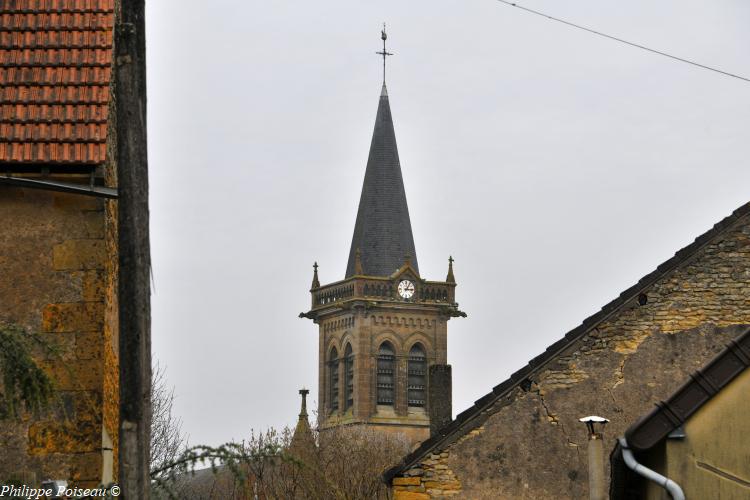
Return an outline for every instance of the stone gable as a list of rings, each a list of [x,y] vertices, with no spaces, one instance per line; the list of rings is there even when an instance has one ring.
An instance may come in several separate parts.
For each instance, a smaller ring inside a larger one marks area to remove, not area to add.
[[[615,440],[641,415],[649,411],[655,402],[667,398],[690,374],[703,366],[750,322],[750,218],[747,205],[699,239],[651,275],[622,295],[618,304],[605,306],[602,312],[550,348],[551,355],[538,357],[459,417],[438,436],[425,443],[400,466],[389,472],[396,499],[457,497],[499,499],[584,498],[588,496],[586,441],[586,430],[577,418],[594,413],[611,419],[605,433],[607,450],[614,448]],[[396,480],[408,478],[406,483]]]

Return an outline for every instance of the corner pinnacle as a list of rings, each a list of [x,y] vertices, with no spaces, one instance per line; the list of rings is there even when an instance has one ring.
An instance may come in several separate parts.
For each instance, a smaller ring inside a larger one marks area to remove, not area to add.
[[[306,408],[306,397],[308,393],[309,395],[309,390],[308,390],[304,388],[299,390],[299,394],[301,395],[301,410],[299,416],[300,419],[307,419],[308,416]]]
[[[320,284],[318,276],[318,265],[316,261],[313,266],[314,270],[314,274],[311,287],[313,289],[319,288]]]
[[[448,273],[446,278],[446,282],[449,283],[455,283],[455,279],[453,271],[453,264],[454,260],[451,255],[450,257],[449,255],[449,264]]]

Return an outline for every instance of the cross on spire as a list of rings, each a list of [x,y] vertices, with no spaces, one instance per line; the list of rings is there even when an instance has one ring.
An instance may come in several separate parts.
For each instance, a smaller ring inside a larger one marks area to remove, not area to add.
[[[385,85],[386,65],[386,57],[389,56],[394,55],[393,53],[387,52],[386,47],[387,34],[386,33],[386,25],[387,24],[383,23],[383,28],[381,31],[381,38],[383,42],[383,50],[380,52],[376,52],[376,54],[381,55],[383,59],[383,85]]]
[[[455,279],[453,269],[453,264],[454,260],[451,255],[450,257],[449,255],[449,264],[448,273],[446,278],[446,282],[449,283],[455,283]]]
[[[302,389],[298,391],[301,396],[301,410],[299,416],[300,419],[306,419],[308,415],[307,416],[306,403],[306,399],[307,393],[308,395],[310,391],[303,387]]]
[[[314,270],[313,281],[312,279],[311,289],[315,289],[320,287],[320,284],[318,276],[318,265],[316,261],[313,266]]]

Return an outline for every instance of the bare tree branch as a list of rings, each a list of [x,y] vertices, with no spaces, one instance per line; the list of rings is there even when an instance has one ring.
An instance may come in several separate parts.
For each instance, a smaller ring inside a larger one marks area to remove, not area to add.
[[[187,439],[182,432],[182,420],[173,413],[174,395],[174,387],[167,387],[165,369],[157,363],[152,367],[151,396],[152,417],[150,439],[150,468],[152,479],[157,471],[162,470],[167,465],[175,462],[183,451],[187,448]]]

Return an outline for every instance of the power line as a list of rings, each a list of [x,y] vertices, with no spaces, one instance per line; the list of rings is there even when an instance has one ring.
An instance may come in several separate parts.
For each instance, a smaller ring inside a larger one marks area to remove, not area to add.
[[[638,48],[660,55],[701,68],[745,81],[750,83],[750,79],[742,76],[724,71],[686,59],[682,58],[632,42],[591,29],[571,22],[548,15],[543,13],[517,4],[506,0],[496,0],[499,2],[560,23],[606,38]]]

